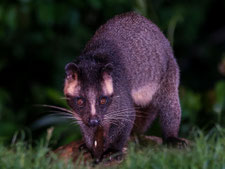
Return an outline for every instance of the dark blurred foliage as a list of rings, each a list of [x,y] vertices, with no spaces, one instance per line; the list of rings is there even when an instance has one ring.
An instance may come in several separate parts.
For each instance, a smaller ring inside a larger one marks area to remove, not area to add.
[[[224,16],[225,12],[225,1],[219,0],[137,0],[70,0],[66,1],[58,0],[1,0],[0,3],[0,142],[9,143],[17,133],[25,133],[25,137],[34,141],[42,136],[46,134],[46,129],[51,126],[55,127],[53,134],[53,140],[60,141],[58,144],[63,144],[80,137],[80,133],[78,128],[68,122],[62,122],[60,119],[53,116],[45,116],[49,114],[48,109],[36,106],[40,104],[48,104],[66,107],[65,99],[63,99],[63,91],[64,67],[66,63],[73,60],[81,51],[85,44],[90,38],[98,27],[114,15],[129,11],[136,11],[149,18],[155,22],[169,39],[174,48],[174,52],[180,66],[181,72],[181,78],[180,95],[183,113],[181,131],[181,135],[186,135],[195,126],[208,130],[216,124],[224,126],[225,118],[225,27]],[[159,132],[153,127],[152,131]]]

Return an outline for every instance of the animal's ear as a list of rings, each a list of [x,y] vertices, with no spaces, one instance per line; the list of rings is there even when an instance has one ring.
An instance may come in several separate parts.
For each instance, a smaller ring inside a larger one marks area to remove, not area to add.
[[[66,79],[69,80],[77,80],[78,76],[79,68],[76,64],[71,62],[72,63],[68,63],[65,67]]]
[[[104,65],[101,70],[102,72],[102,74],[107,73],[108,75],[112,75],[111,74],[113,70],[113,65],[111,63],[107,63],[109,64]]]
[[[113,79],[112,77],[113,65],[110,63],[106,64],[102,69],[102,85],[101,83],[102,87],[103,93],[108,96],[112,95],[113,93]]]

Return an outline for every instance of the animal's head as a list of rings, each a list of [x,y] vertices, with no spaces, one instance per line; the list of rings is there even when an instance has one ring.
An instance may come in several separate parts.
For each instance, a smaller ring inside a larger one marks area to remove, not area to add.
[[[103,118],[106,112],[112,101],[114,92],[113,87],[113,80],[111,75],[112,69],[112,64],[98,64],[92,61],[83,61],[78,64],[72,63],[67,64],[65,68],[66,74],[64,90],[64,93],[67,99],[69,105],[77,115],[81,118],[83,123],[87,126],[91,128],[96,127],[101,124],[102,126]]]
[[[67,99],[68,104],[74,112],[76,118],[78,118],[81,129],[86,142],[87,147],[92,148],[94,142],[95,132],[99,126],[104,126],[104,137],[106,138],[108,134],[109,125],[109,114],[110,110],[109,110],[114,98],[114,87],[113,80],[112,76],[113,68],[112,64],[108,63],[99,63],[93,60],[82,60],[78,63],[68,63],[65,68],[66,74],[64,89],[64,93]]]

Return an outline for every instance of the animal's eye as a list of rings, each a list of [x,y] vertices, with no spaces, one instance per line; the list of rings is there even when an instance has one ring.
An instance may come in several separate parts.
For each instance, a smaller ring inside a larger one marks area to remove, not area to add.
[[[76,101],[76,103],[79,107],[83,107],[85,103],[85,99],[83,98],[77,98]]]
[[[108,100],[108,98],[104,96],[102,97],[100,97],[100,104],[103,105],[107,104]]]

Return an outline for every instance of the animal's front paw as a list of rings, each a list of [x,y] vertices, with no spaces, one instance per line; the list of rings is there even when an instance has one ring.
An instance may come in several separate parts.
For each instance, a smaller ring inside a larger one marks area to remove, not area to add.
[[[184,139],[179,138],[175,137],[169,137],[165,139],[164,144],[166,144],[166,145],[178,148],[181,148],[179,149],[187,147],[188,144],[186,140]]]

